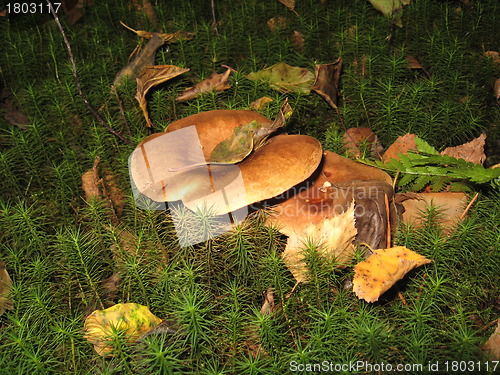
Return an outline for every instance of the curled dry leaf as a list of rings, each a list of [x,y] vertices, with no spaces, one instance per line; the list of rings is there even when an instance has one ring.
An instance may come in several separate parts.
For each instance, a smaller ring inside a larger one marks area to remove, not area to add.
[[[500,319],[498,319],[498,323],[494,333],[493,333],[487,341],[483,346],[482,348],[483,350],[486,354],[489,359],[493,361],[497,361],[500,360]]]
[[[147,39],[153,38],[151,37],[156,36],[162,39],[166,43],[174,43],[180,40],[189,40],[193,38],[195,34],[194,33],[190,33],[180,30],[174,33],[164,33],[150,32],[138,30],[135,30],[127,25],[120,21],[120,24],[131,31],[135,33],[140,37]]]
[[[190,69],[171,65],[156,65],[154,66],[148,66],[137,79],[137,91],[135,97],[143,111],[147,127],[152,127],[153,125],[150,119],[147,108],[146,93],[153,87],[188,71]]]
[[[430,77],[429,73],[425,70],[425,69],[415,57],[407,54],[406,59],[408,63],[408,69],[415,70],[420,70],[425,73],[427,77]]]
[[[155,57],[156,52],[158,48],[164,44],[164,40],[157,35],[153,35],[145,46],[132,62],[131,62],[120,71],[115,78],[113,84],[116,88],[120,85],[122,80],[127,76],[131,76],[132,78],[136,78],[143,73],[147,66],[154,65]]]
[[[251,80],[260,80],[268,82],[271,88],[283,93],[296,93],[309,94],[314,80],[314,74],[305,68],[293,67],[285,63],[281,62],[270,67],[259,71],[250,73],[247,78]]]
[[[265,96],[256,100],[251,103],[250,108],[254,110],[262,110],[267,107],[268,104],[274,101],[272,98]]]
[[[365,260],[359,263],[354,267],[355,275],[353,281],[353,290],[358,297],[368,302],[374,302],[378,300],[380,296],[394,285],[397,281],[401,279],[412,269],[432,261],[403,246],[374,250],[372,254]]]
[[[335,62],[328,64],[316,65],[315,70],[315,81],[314,86],[311,88],[320,95],[335,109],[337,108],[337,101],[339,88],[339,84],[340,76],[342,68],[342,59],[340,56]]]
[[[131,303],[125,303],[116,305],[104,310],[96,310],[87,317],[84,324],[85,338],[94,345],[94,348],[99,355],[112,355],[113,347],[113,338],[121,333],[127,338],[129,342],[134,342],[136,339],[161,323],[161,319],[152,314],[147,306]]]
[[[295,0],[277,0],[281,3],[286,6],[289,10],[293,12],[298,16],[298,14],[295,10]]]
[[[202,94],[214,91],[223,91],[231,87],[229,83],[229,77],[231,73],[235,71],[235,70],[227,66],[227,71],[221,74],[213,73],[206,79],[200,82],[194,86],[187,89],[179,96],[175,99],[181,102],[196,98]]]
[[[382,161],[385,162],[389,161],[390,159],[394,159],[399,160],[398,153],[407,154],[411,150],[416,150],[417,146],[415,142],[416,135],[412,134],[406,134],[403,136],[399,136],[396,140],[385,152],[382,156]]]
[[[293,232],[288,239],[286,247],[282,255],[285,263],[297,282],[307,282],[309,279],[309,272],[305,258],[304,248],[309,241],[316,245],[319,254],[329,261],[335,261],[338,268],[345,268],[348,263],[352,260],[355,252],[355,248],[353,244],[357,231],[355,227],[354,210],[354,204],[351,204],[349,208],[344,212],[336,216],[324,220],[318,224],[308,224],[303,230]]]
[[[349,155],[353,157],[362,157],[362,149],[368,149],[370,152],[370,156],[380,158],[383,148],[380,143],[376,134],[371,131],[371,129],[364,127],[360,127],[356,128],[351,128],[347,130],[343,137],[343,142],[346,150]]]
[[[0,316],[2,316],[6,310],[10,310],[13,309],[13,305],[12,301],[9,296],[11,292],[12,288],[12,280],[6,268],[4,261],[0,261]]]
[[[463,159],[469,162],[478,164],[482,164],[486,160],[486,156],[484,151],[486,136],[484,133],[477,138],[471,141],[455,147],[449,147],[444,150],[439,154],[443,155],[447,155],[459,159]]]

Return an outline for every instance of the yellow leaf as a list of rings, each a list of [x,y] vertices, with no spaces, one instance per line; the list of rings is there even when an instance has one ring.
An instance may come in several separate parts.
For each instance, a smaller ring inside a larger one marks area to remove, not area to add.
[[[310,224],[300,232],[294,232],[289,238],[285,250],[282,255],[285,263],[297,282],[308,282],[308,270],[304,252],[304,243],[312,241],[318,248],[319,254],[330,261],[334,261],[338,264],[338,268],[344,268],[353,257],[355,250],[353,241],[357,233],[354,223],[354,204],[352,204],[344,213],[322,221],[319,225]]]
[[[315,79],[314,74],[305,68],[294,67],[282,62],[262,70],[248,74],[247,78],[251,80],[260,80],[268,82],[271,88],[283,93],[294,93],[309,94]]]
[[[421,255],[403,246],[374,250],[372,255],[365,260],[357,264],[354,268],[355,274],[353,282],[353,290],[358,297],[369,302],[375,302],[386,291],[394,285],[397,281],[401,279],[413,268],[432,262],[432,261]]]
[[[115,305],[105,310],[96,310],[87,317],[84,324],[85,338],[94,345],[94,348],[99,355],[110,355],[113,349],[113,337],[116,337],[116,333],[122,333],[131,343],[163,321],[151,313],[148,307],[133,303],[124,303]]]

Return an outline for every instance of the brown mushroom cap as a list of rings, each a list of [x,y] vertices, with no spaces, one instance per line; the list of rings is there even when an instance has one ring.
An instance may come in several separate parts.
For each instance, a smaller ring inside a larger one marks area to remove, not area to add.
[[[165,130],[166,134],[195,124],[206,161],[208,161],[213,150],[219,143],[231,136],[235,128],[242,125],[248,124],[254,121],[261,123],[271,124],[273,122],[257,112],[248,110],[214,110],[203,112],[180,119],[169,124]]]
[[[289,236],[293,233],[301,230],[311,223],[316,225],[345,211],[354,199],[358,202],[363,201],[366,205],[371,204],[370,200],[387,194],[390,201],[393,195],[390,176],[382,170],[355,162],[331,152],[326,151],[321,165],[313,175],[303,183],[302,189],[289,198],[277,204],[268,219],[267,224],[275,226],[284,234]]]

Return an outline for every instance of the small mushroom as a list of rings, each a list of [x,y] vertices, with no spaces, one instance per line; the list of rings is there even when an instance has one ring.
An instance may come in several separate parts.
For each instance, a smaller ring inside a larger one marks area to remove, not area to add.
[[[276,226],[284,234],[288,236],[301,231],[310,224],[318,225],[326,219],[330,219],[346,211],[353,200],[355,204],[354,216],[358,233],[356,237],[357,241],[366,243],[375,249],[385,247],[388,228],[384,194],[390,203],[393,193],[390,176],[382,170],[361,164],[340,156],[332,152],[326,151],[321,165],[318,170],[289,196],[284,200],[278,201],[267,221],[269,225]]]

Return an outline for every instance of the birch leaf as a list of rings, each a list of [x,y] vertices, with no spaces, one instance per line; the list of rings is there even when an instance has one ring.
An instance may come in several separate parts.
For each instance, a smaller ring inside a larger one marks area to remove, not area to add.
[[[294,67],[282,62],[260,71],[250,73],[247,78],[251,80],[260,80],[268,82],[271,88],[283,93],[294,93],[309,94],[314,82],[314,74],[305,68]]]

